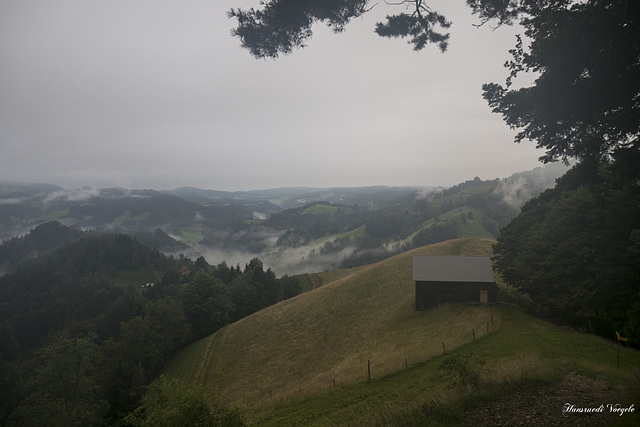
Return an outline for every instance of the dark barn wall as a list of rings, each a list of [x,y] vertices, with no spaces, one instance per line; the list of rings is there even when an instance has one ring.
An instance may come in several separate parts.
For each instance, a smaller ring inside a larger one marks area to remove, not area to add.
[[[450,303],[480,302],[480,291],[488,291],[488,303],[495,303],[497,299],[497,286],[493,283],[465,282],[430,282],[416,281],[416,310],[420,310],[431,307],[437,306],[441,304]]]

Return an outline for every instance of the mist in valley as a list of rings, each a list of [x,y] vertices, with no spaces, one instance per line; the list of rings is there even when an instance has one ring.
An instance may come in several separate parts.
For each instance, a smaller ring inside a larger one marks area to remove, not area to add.
[[[31,184],[18,185],[2,184],[3,195],[0,199],[0,212],[5,218],[1,230],[3,240],[26,235],[39,224],[54,220],[77,230],[130,234],[166,254],[194,258],[203,257],[211,265],[225,264],[243,267],[256,257],[279,276],[321,272],[372,263],[414,247],[445,239],[468,236],[470,224],[477,223],[476,230],[485,229],[484,237],[495,238],[508,217],[514,217],[525,202],[555,184],[555,180],[568,169],[563,164],[550,164],[504,178],[484,181],[476,177],[452,187],[399,187],[289,188],[231,193],[190,188],[165,191],[83,187],[75,189],[64,189],[53,185]]]
[[[309,241],[294,243],[281,239],[291,228],[276,229],[265,226],[256,225],[238,230],[225,229],[212,231],[200,243],[190,246],[183,254],[194,259],[202,256],[211,266],[224,262],[231,266],[243,267],[256,257],[279,276],[321,272],[351,267],[377,261],[410,249],[415,233],[383,239],[373,246],[363,246],[362,241],[333,235]],[[513,174],[509,177],[493,181],[483,181],[476,179],[467,183],[484,183],[495,187],[490,193],[491,200],[509,207],[514,216],[526,202],[548,188],[555,186],[556,179],[565,173],[569,167],[556,163]],[[447,189],[439,187],[416,188],[406,196],[409,204],[419,202],[425,203],[443,196]],[[398,198],[393,201],[371,201],[364,203],[371,212],[384,211],[386,205],[397,203]],[[389,217],[391,222],[401,222],[408,211],[398,210]],[[270,215],[254,213],[253,218],[260,224],[268,219]],[[359,189],[351,189],[349,193],[357,193]],[[174,236],[178,241],[181,236]]]

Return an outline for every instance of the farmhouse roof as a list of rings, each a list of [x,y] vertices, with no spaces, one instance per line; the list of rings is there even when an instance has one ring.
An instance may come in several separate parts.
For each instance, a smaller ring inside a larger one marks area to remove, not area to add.
[[[420,281],[447,282],[479,282],[486,283],[494,281],[490,259],[490,257],[484,256],[418,256],[413,256],[413,281]]]

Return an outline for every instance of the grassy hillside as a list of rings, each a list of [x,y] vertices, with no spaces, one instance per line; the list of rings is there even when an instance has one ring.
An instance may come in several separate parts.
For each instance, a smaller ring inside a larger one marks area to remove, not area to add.
[[[201,383],[215,399],[243,407],[249,421],[258,425],[424,425],[478,424],[478,419],[468,418],[480,410],[481,421],[491,419],[501,410],[506,424],[532,421],[526,415],[541,422],[575,422],[579,425],[621,424],[632,425],[640,421],[637,412],[622,417],[606,413],[599,418],[567,420],[561,416],[563,405],[570,402],[579,406],[596,406],[613,402],[627,407],[640,399],[640,352],[623,347],[621,353],[621,369],[616,368],[616,346],[612,341],[560,327],[532,317],[516,306],[500,304],[494,307],[448,305],[416,314],[413,305],[412,256],[418,254],[483,255],[491,253],[491,240],[457,239],[417,249],[370,266],[307,276],[311,291],[250,316],[187,348],[171,361],[166,373],[187,383]],[[504,406],[494,406],[507,398],[521,405],[507,413]],[[368,381],[368,360],[371,364],[372,381]],[[442,341],[447,349],[443,355]]]
[[[625,347],[621,348],[620,369],[617,368],[616,347],[612,341],[554,325],[532,317],[515,307],[503,305],[497,308],[501,315],[501,327],[482,338],[472,341],[425,361],[372,381],[328,388],[323,392],[309,395],[304,393],[279,401],[274,399],[248,412],[256,425],[268,426],[302,425],[308,426],[345,425],[389,426],[512,425],[565,425],[598,426],[608,425],[637,426],[640,422],[637,406],[640,396],[640,353]],[[563,409],[566,403],[588,408],[611,404],[626,408],[632,405],[635,410],[622,416],[610,412],[606,405],[602,413],[592,414],[569,413],[563,416]]]
[[[224,397],[228,402],[244,406],[268,399],[327,388],[334,380],[338,384],[355,383],[368,377],[367,363],[370,359],[372,377],[378,377],[442,353],[442,340],[449,350],[472,339],[472,329],[476,330],[478,336],[486,335],[486,325],[493,315],[494,329],[500,326],[500,315],[491,307],[444,307],[434,310],[416,313],[414,306],[414,284],[412,280],[412,256],[418,254],[457,254],[478,255],[491,253],[491,240],[458,239],[418,249],[369,266],[333,273],[335,279],[309,292],[264,310],[227,327],[186,349],[173,360],[168,369],[168,375],[204,384],[211,393]]]

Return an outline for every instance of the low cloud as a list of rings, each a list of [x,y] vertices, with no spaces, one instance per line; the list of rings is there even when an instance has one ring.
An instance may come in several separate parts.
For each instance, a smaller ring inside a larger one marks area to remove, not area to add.
[[[82,187],[82,188],[67,190],[63,190],[52,192],[48,196],[44,198],[43,203],[47,203],[51,202],[55,200],[74,201],[82,201],[101,196],[101,190],[93,187]]]
[[[6,199],[0,199],[0,205],[14,205],[22,203],[28,200],[28,198],[8,198]]]
[[[253,219],[264,220],[268,219],[268,215],[266,214],[254,211],[253,214]]]
[[[436,194],[442,191],[442,189],[440,188],[426,188],[416,191],[415,195],[415,199],[417,200],[421,200],[428,199],[435,194]]]
[[[534,196],[532,187],[528,184],[524,178],[519,178],[514,181],[508,181],[506,180],[500,181],[499,186],[492,192],[499,196],[504,203],[513,208],[518,209]]]
[[[533,169],[533,170],[514,174],[508,178],[501,180],[498,186],[493,193],[501,197],[503,202],[512,207],[518,209],[529,200],[548,188],[554,187],[557,179],[567,171],[568,167],[560,163],[556,163]]]
[[[225,261],[230,266],[239,265],[242,269],[254,258],[260,259],[267,268],[271,268],[278,276],[320,272],[336,269],[343,260],[355,252],[357,248],[351,245],[335,252],[321,253],[319,245],[306,245],[295,247],[280,247],[274,245],[260,252],[244,251],[240,249],[236,249],[217,247],[210,247],[202,245],[195,245],[182,252],[185,256],[194,259],[202,256],[210,265],[217,265]]]

